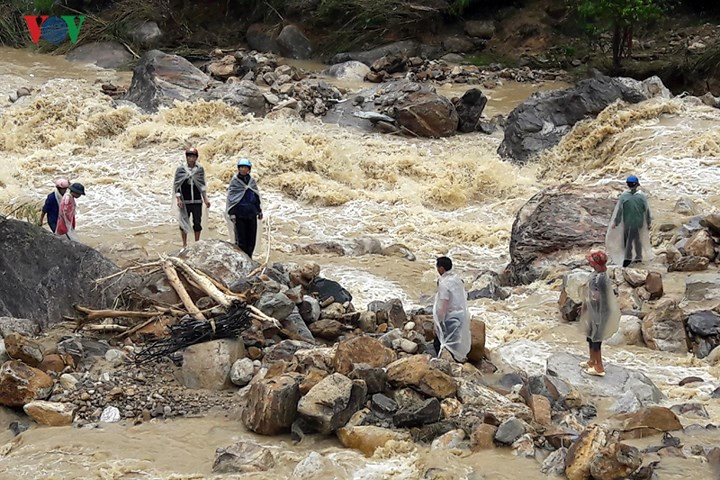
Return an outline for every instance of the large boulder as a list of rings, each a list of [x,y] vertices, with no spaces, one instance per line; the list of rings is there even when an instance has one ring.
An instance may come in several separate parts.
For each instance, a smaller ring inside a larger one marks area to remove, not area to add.
[[[233,364],[238,360],[245,357],[245,350],[242,340],[232,339],[221,339],[193,345],[185,349],[183,353],[182,380],[185,387],[194,389],[221,390],[232,388],[231,373]]]
[[[354,413],[358,411],[365,403],[367,392],[367,388],[364,382],[351,380],[338,372],[324,378],[318,383],[299,401],[298,412],[308,423],[314,429],[323,434],[328,434],[345,425]]]
[[[393,441],[398,442],[413,442],[410,434],[406,432],[392,430],[375,426],[349,426],[337,430],[337,436],[343,446],[357,450],[369,457],[373,455],[378,448],[383,447],[389,442]]]
[[[708,228],[711,233],[716,236],[720,236],[720,214],[714,213],[716,214],[710,214],[704,217],[700,222],[703,227]]]
[[[277,27],[257,23],[249,26],[245,34],[247,43],[250,49],[262,52],[280,53],[280,48],[276,40],[279,31]]]
[[[377,60],[385,56],[395,54],[400,54],[409,57],[420,55],[420,44],[410,40],[396,42],[378,47],[368,51],[355,52],[339,53],[332,57],[331,63],[335,64],[353,60],[361,62],[369,66]]]
[[[37,423],[41,425],[52,426],[67,426],[72,424],[74,418],[75,406],[71,404],[45,401],[41,400],[38,400],[27,403],[23,407],[24,412],[33,419]]]
[[[255,306],[265,314],[281,321],[285,320],[293,311],[295,308],[295,304],[283,293],[275,293],[267,292],[261,296]]]
[[[445,97],[431,92],[415,92],[408,95],[396,104],[394,110],[394,117],[399,124],[417,135],[424,137],[443,137],[451,135],[457,130],[459,119],[455,106]]]
[[[477,88],[468,89],[460,98],[453,98],[452,100],[459,118],[458,131],[465,133],[472,132],[478,130],[480,120],[481,120],[483,111],[488,101],[487,97]]]
[[[236,473],[241,474],[267,471],[275,465],[275,460],[270,450],[253,442],[240,441],[227,447],[217,449],[215,458],[212,469],[214,473]]]
[[[139,45],[145,48],[151,48],[156,46],[161,40],[163,35],[157,23],[153,21],[149,21],[147,22],[143,22],[135,27],[129,32],[134,42]]]
[[[681,250],[686,255],[691,256],[704,257],[711,261],[715,258],[716,254],[715,250],[716,246],[714,240],[707,231],[702,229],[694,232],[687,242]]]
[[[287,25],[281,31],[276,40],[279,47],[280,51],[283,56],[295,59],[307,59],[311,58],[312,52],[312,45],[310,41],[298,27],[294,25]]]
[[[683,427],[675,413],[671,410],[665,407],[657,406],[651,406],[628,414],[622,415],[623,420],[622,431],[622,439],[641,438],[660,434],[664,432],[677,431],[682,430]]]
[[[264,435],[275,435],[289,431],[290,427],[298,415],[297,408],[300,397],[299,386],[303,376],[296,374],[285,374],[280,376],[261,380],[251,386],[248,395],[247,404],[242,413],[242,420],[245,427],[256,433]]]
[[[190,266],[206,274],[219,281],[232,290],[233,286],[244,283],[251,272],[257,268],[259,264],[251,259],[241,250],[231,243],[220,240],[206,240],[192,244],[180,255]]]
[[[572,184],[566,184],[556,187],[550,187],[533,196],[518,212],[512,227],[510,246],[511,261],[507,268],[510,283],[516,285],[530,283],[544,276],[548,269],[556,267],[563,255],[574,255],[579,259],[583,259],[590,248],[604,244],[608,224],[617,200],[618,192],[607,186],[580,186]]]
[[[380,368],[385,367],[397,358],[395,352],[391,349],[384,346],[379,340],[365,336],[358,336],[342,342],[337,346],[333,362],[333,366],[336,372],[345,375],[351,374],[356,364],[365,364],[372,368]]]
[[[657,403],[666,398],[653,382],[643,373],[621,367],[611,363],[605,365],[606,376],[602,378],[588,376],[582,373],[582,368],[578,366],[583,357],[566,353],[558,353],[550,356],[547,360],[547,374],[557,378],[574,387],[580,392],[593,397],[599,397],[619,399],[627,392],[632,392],[642,406]]]
[[[474,42],[467,37],[462,35],[449,35],[442,40],[442,46],[445,51],[452,53],[465,53],[470,52],[476,49]]]
[[[716,302],[720,295],[720,273],[704,273],[688,276],[685,281],[685,298],[690,301],[695,301],[699,302],[712,301]]]
[[[714,311],[708,310],[704,310],[695,312],[689,315],[686,326],[688,338],[691,344],[693,352],[698,358],[706,358],[720,343],[720,315]]]
[[[111,308],[116,297],[126,288],[137,286],[140,278],[130,273],[118,277],[98,288],[94,280],[117,273],[120,269],[97,251],[80,243],[66,241],[48,231],[28,223],[0,217],[0,265],[0,316],[14,317],[32,320],[43,326],[61,321],[64,315],[75,315],[74,303],[93,308]]]
[[[207,88],[210,83],[210,78],[184,58],[179,56],[166,54],[158,50],[151,50],[144,55],[134,69],[132,81],[128,93],[124,99],[134,103],[144,110],[150,112],[157,112],[160,106],[171,107],[175,100],[187,100],[194,94]]]
[[[464,28],[465,32],[468,36],[485,39],[491,39],[495,33],[495,26],[493,20],[474,20],[470,21],[465,21]]]
[[[536,93],[512,111],[508,117],[506,122],[504,139],[498,150],[499,155],[520,164],[525,164],[542,151],[558,144],[562,137],[569,132],[577,122],[590,116],[595,116],[615,101],[622,100],[631,103],[637,103],[654,96],[650,87],[660,81],[654,77],[642,82],[626,78],[612,78],[598,74],[594,77],[581,81],[575,86],[564,90]]]
[[[617,442],[614,442],[609,445],[599,450],[590,463],[590,473],[594,479],[611,480],[623,480],[629,478],[632,473],[639,469],[643,462],[642,453],[635,447]]]
[[[642,324],[642,332],[644,341],[649,348],[656,350],[680,353],[687,353],[688,347],[684,324],[685,317],[684,313],[674,300],[668,298],[658,302],[654,307],[644,318]]]
[[[42,363],[44,356],[43,348],[38,342],[17,333],[11,333],[4,337],[5,346],[8,356],[13,359],[22,361],[32,367],[37,367]]]
[[[218,100],[237,108],[243,112],[252,114],[260,118],[266,114],[266,103],[262,91],[252,82],[246,80],[242,80],[238,82],[229,82],[208,90],[194,93],[188,97],[189,101],[203,100],[208,101],[213,101]]]
[[[117,69],[128,66],[132,58],[128,50],[120,43],[108,41],[102,42],[92,42],[83,44],[75,48],[68,53],[65,58],[70,61],[79,63],[92,64],[102,68]]]
[[[565,474],[568,480],[589,480],[591,477],[591,464],[593,460],[600,452],[605,447],[612,441],[610,432],[602,426],[597,425],[591,427],[584,431],[576,441],[572,444],[568,450],[565,462]]]
[[[362,62],[352,60],[333,65],[323,73],[326,75],[342,81],[353,81],[360,82],[364,80],[366,75],[370,72],[370,68]]]
[[[388,377],[389,382],[394,386],[400,388],[405,387],[409,387],[419,392],[432,397],[445,398],[455,395],[457,389],[457,385],[454,379],[431,364],[429,355],[415,355],[400,359],[390,364],[387,369]]]
[[[35,368],[29,366],[19,361],[7,361],[0,368],[0,405],[15,407],[20,407],[34,400],[45,400],[50,394],[53,387],[53,380],[45,373]]]

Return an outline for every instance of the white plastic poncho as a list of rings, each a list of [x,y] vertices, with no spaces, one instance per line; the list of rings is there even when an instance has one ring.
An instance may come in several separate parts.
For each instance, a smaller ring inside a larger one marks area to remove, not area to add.
[[[173,185],[173,198],[171,210],[178,221],[180,227],[185,233],[189,233],[192,229],[190,223],[189,216],[186,209],[177,207],[177,194],[181,192],[181,186],[186,180],[190,182],[191,190],[191,194],[195,192],[193,187],[197,187],[201,194],[207,191],[204,168],[198,164],[191,168],[185,163],[176,168]],[[191,198],[192,203],[204,203],[202,197],[198,199]],[[203,225],[205,223],[207,216],[205,207],[203,204]]]
[[[587,338],[594,342],[601,342],[611,337],[618,329],[621,314],[617,299],[614,294],[613,287],[606,272],[593,272],[583,288],[583,301],[580,318],[580,326]]]
[[[240,202],[248,189],[251,190],[259,197],[261,206],[263,201],[256,180],[251,176],[247,184],[240,179],[236,173],[232,178],[228,187],[226,205],[224,216],[227,223],[230,240],[234,243],[236,239],[234,218],[230,213],[233,208]],[[260,247],[262,236],[261,231],[258,227],[256,243],[256,248]]]
[[[625,260],[630,261],[640,260],[644,262],[652,260],[654,256],[650,239],[650,229],[651,215],[645,194],[636,190],[628,190],[621,195],[616,205],[610,220],[606,236],[606,249],[609,259],[609,264],[622,265]]]
[[[445,349],[449,351],[457,361],[464,361],[471,348],[470,323],[470,317],[467,308],[467,297],[463,282],[454,272],[450,271],[444,273],[438,281],[438,289],[433,310],[435,333],[440,343],[440,349],[438,355]]]

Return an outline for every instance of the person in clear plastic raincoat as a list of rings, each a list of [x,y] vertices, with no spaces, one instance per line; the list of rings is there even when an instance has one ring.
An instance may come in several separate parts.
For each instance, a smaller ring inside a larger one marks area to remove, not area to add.
[[[250,176],[252,165],[248,159],[237,160],[238,173],[233,176],[228,189],[225,213],[233,228],[237,246],[251,258],[256,247],[258,232],[257,221],[263,219],[261,204],[260,192],[255,179]]]
[[[594,270],[583,289],[583,301],[580,316],[580,325],[586,337],[589,348],[589,361],[580,364],[588,375],[601,376],[605,375],[601,352],[601,343],[611,337],[618,329],[621,314],[617,299],[614,293],[613,286],[606,272],[607,255],[603,252],[598,251],[590,254],[586,258]]]
[[[629,189],[622,194],[617,203],[611,219],[606,238],[606,249],[613,264],[620,265],[627,267],[632,263],[638,263],[653,259],[653,254],[650,239],[651,214],[645,194],[638,191],[639,181],[637,177],[629,176],[626,182]]]
[[[58,220],[55,232],[58,236],[63,236],[72,241],[78,242],[79,239],[75,231],[76,225],[76,216],[77,212],[76,199],[85,194],[84,186],[79,183],[73,183],[63,196],[59,206],[59,211]]]
[[[202,229],[202,217],[203,203],[209,209],[210,203],[207,195],[207,191],[204,168],[197,163],[199,154],[196,148],[186,149],[186,162],[176,168],[173,185],[176,206],[174,210],[177,215],[184,249],[187,245],[187,234],[193,229],[195,241],[199,241]],[[191,214],[193,222],[191,227],[190,220]]]
[[[443,351],[448,351],[457,362],[464,362],[471,348],[470,317],[467,308],[467,296],[462,279],[452,271],[452,260],[447,257],[439,257],[436,262],[437,270],[440,275],[433,311],[434,328],[436,337],[434,344],[439,357]]]

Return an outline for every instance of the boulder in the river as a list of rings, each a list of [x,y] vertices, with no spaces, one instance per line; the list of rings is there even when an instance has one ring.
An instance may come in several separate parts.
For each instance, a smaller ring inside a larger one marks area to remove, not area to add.
[[[341,81],[347,81],[362,82],[370,71],[369,67],[363,63],[358,61],[352,60],[333,65],[323,73],[326,75]]]
[[[296,374],[287,373],[280,376],[261,380],[251,386],[248,395],[247,405],[242,413],[242,420],[245,427],[256,433],[264,435],[275,435],[289,431],[290,427],[297,417],[297,406],[300,399],[300,392],[299,387],[302,377]]]
[[[713,239],[706,230],[701,229],[694,232],[688,240],[684,247],[681,250],[685,255],[690,256],[703,257],[711,261],[716,257],[716,245]]]
[[[458,130],[463,133],[473,132],[478,130],[483,111],[488,101],[487,97],[477,88],[468,89],[460,98],[454,98],[452,101],[459,117]]]
[[[420,52],[420,44],[414,41],[407,40],[392,43],[381,46],[368,51],[353,52],[339,53],[332,57],[331,63],[335,64],[353,60],[361,62],[369,66],[377,60],[387,55],[394,54],[400,54],[409,57],[417,56]]]
[[[376,321],[377,324],[387,323],[390,328],[395,328],[400,329],[404,327],[408,320],[401,299],[392,299],[385,302],[376,301],[371,303],[368,307],[368,310],[375,313]]]
[[[51,402],[40,400],[35,400],[24,405],[23,409],[27,415],[31,417],[35,422],[41,425],[52,426],[67,426],[72,424],[76,406],[68,403]]]
[[[393,116],[400,126],[421,137],[443,137],[451,135],[457,130],[459,119],[455,106],[445,97],[431,92],[415,92],[408,95],[395,104],[393,110]]]
[[[109,308],[125,288],[136,286],[140,281],[135,274],[127,273],[98,288],[95,279],[118,273],[119,269],[111,262],[95,250],[80,243],[67,241],[47,231],[29,223],[1,217],[0,222],[0,270],[0,316],[14,317],[31,320],[42,326],[61,321],[64,315],[76,315],[73,304],[78,304],[91,308]],[[79,231],[82,237],[82,227]]]
[[[412,404],[399,410],[393,417],[393,424],[399,428],[411,428],[434,423],[440,420],[442,412],[440,403],[438,399],[433,397],[428,399],[421,403],[417,404]]]
[[[324,378],[317,384],[299,401],[298,412],[312,428],[323,434],[328,434],[345,425],[354,413],[358,411],[365,403],[367,392],[367,388],[364,382],[351,380],[338,372]]]
[[[720,315],[714,311],[710,310],[703,310],[692,313],[688,316],[687,325],[687,334],[694,354],[699,358],[706,358],[720,343]]]
[[[242,339],[220,339],[197,344],[187,347],[183,353],[182,378],[184,386],[192,389],[223,390],[233,387],[230,374],[233,364],[246,355]]]
[[[710,301],[716,301],[720,296],[720,273],[704,273],[688,276],[685,281],[685,298],[689,301],[701,302]]]
[[[53,387],[53,380],[45,373],[35,368],[29,366],[20,361],[14,360],[5,362],[0,368],[0,405],[12,407],[20,407],[34,400],[42,400],[47,399],[51,392]]]
[[[513,443],[523,435],[526,431],[526,424],[521,420],[513,417],[504,421],[498,428],[495,435],[495,441],[496,441],[502,444],[509,445]]]
[[[669,298],[659,301],[653,308],[644,318],[642,324],[643,339],[649,348],[656,350],[679,353],[686,353],[688,350],[687,340],[685,332],[684,321],[686,316],[675,300]]]
[[[596,425],[590,427],[584,431],[576,441],[572,444],[568,450],[565,462],[565,474],[568,480],[589,480],[591,476],[590,470],[593,459],[599,454],[601,450],[611,442],[611,435],[609,431],[600,425]]]
[[[572,386],[582,393],[592,397],[599,397],[620,399],[627,391],[631,391],[643,406],[661,402],[665,397],[653,382],[647,376],[640,372],[609,363],[605,365],[606,376],[601,378],[588,376],[582,373],[582,368],[578,365],[580,361],[587,359],[580,356],[567,353],[557,353],[550,356],[547,360],[547,374],[560,379]]]
[[[116,69],[127,67],[132,59],[132,57],[128,50],[120,43],[109,41],[103,41],[101,42],[95,42],[85,43],[74,48],[66,54],[65,58],[72,62],[87,64],[93,64],[101,68]]]
[[[720,236],[720,214],[714,213],[715,214],[710,214],[706,216],[701,220],[700,225],[708,229],[712,234],[716,236]]]
[[[241,441],[226,447],[217,449],[215,458],[212,469],[213,473],[227,473],[246,474],[266,471],[275,466],[275,460],[270,450],[253,442]]]
[[[470,445],[473,452],[476,452],[480,450],[490,449],[494,448],[494,440],[498,427],[489,424],[479,423],[473,430],[470,436]]]
[[[255,371],[255,367],[252,359],[246,358],[241,358],[233,363],[230,373],[230,378],[232,383],[237,386],[243,387],[252,381]]]
[[[659,94],[664,94],[666,89],[659,92],[649,88],[660,81],[653,77],[641,82],[626,78],[613,78],[598,74],[591,78],[580,81],[577,85],[568,89],[536,93],[513,110],[507,118],[504,139],[497,152],[503,157],[511,159],[515,163],[524,164],[543,151],[558,144],[563,136],[579,121],[598,114],[615,101],[622,100],[631,103],[637,103]]]
[[[263,117],[266,113],[266,101],[261,90],[252,82],[246,80],[242,80],[238,82],[228,82],[214,88],[197,92],[189,96],[188,100],[191,101],[201,100],[210,101],[218,100],[237,108],[245,113],[249,113],[257,117]]]
[[[383,447],[389,442],[393,441],[398,442],[411,442],[412,439],[408,432],[401,431],[397,431],[375,426],[349,426],[337,430],[337,436],[343,446],[357,450],[369,457],[373,455],[378,448]]]
[[[650,406],[622,416],[624,420],[622,428],[623,432],[622,437],[624,439],[641,438],[654,435],[658,435],[664,432],[668,432],[682,430],[683,427],[675,413],[668,408],[659,406]]]
[[[166,54],[158,50],[151,50],[144,55],[134,69],[131,85],[125,99],[134,103],[147,112],[157,112],[160,106],[171,107],[175,100],[187,100],[194,94],[207,88],[210,83],[210,78],[184,58],[179,56]]]
[[[276,40],[279,31],[278,27],[257,23],[249,25],[245,35],[247,43],[250,49],[265,53],[270,52],[279,54],[280,50]]]
[[[39,343],[27,337],[17,333],[11,333],[4,337],[5,346],[8,356],[13,359],[22,361],[32,367],[37,367],[42,363],[44,355],[43,348]]]
[[[464,25],[464,31],[469,36],[489,40],[495,35],[495,23],[491,20],[472,20],[470,21],[466,21]]]
[[[604,343],[608,345],[618,346],[622,345],[633,346],[645,346],[642,333],[642,321],[637,317],[629,315],[622,315],[620,319],[618,331],[606,341]]]
[[[429,396],[440,398],[446,398],[455,395],[457,388],[457,384],[453,378],[431,364],[429,355],[416,355],[403,358],[392,363],[387,367],[388,379],[390,383],[396,387],[409,387],[414,389],[419,392]]]
[[[505,288],[501,287],[500,275],[493,271],[488,270],[482,272],[476,276],[472,283],[467,288],[468,296],[468,300],[474,300],[482,298],[491,299],[496,301],[505,300],[510,296],[510,292]]]
[[[279,34],[276,40],[282,55],[289,58],[296,59],[307,59],[311,58],[313,49],[310,41],[304,34],[300,28],[295,25],[286,25]]]
[[[602,480],[620,480],[629,478],[635,471],[639,469],[643,462],[642,454],[636,447],[616,442],[614,442],[609,445],[601,449],[590,462],[590,473],[592,478]]]
[[[510,251],[511,261],[507,268],[510,283],[517,285],[530,283],[544,276],[548,269],[555,268],[563,255],[574,255],[583,261],[590,248],[604,244],[608,223],[616,203],[618,192],[607,186],[591,186],[568,184],[559,186],[547,188],[532,197],[518,212],[512,227],[510,243]]]
[[[249,274],[256,269],[259,265],[233,244],[220,240],[204,240],[192,244],[181,254],[182,258],[192,267],[219,281],[232,290],[232,286],[244,282]]]
[[[379,340],[365,336],[358,336],[341,342],[337,347],[333,362],[333,366],[336,372],[346,375],[353,371],[356,364],[365,364],[372,368],[380,368],[385,367],[396,360],[397,356],[393,350],[384,346]]]
[[[668,272],[697,272],[707,270],[710,262],[706,257],[696,256],[684,256],[672,262],[668,267]]]

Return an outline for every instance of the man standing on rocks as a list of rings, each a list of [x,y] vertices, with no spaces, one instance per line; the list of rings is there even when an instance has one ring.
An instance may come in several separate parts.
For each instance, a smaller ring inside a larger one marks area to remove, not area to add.
[[[649,260],[653,257],[650,241],[651,214],[645,194],[638,191],[639,181],[636,176],[632,175],[627,178],[626,182],[629,189],[621,195],[614,210],[606,238],[606,248],[614,264],[622,263],[623,267],[627,267],[632,263],[639,263],[645,260]]]
[[[452,260],[447,257],[439,257],[436,261],[437,270],[440,275],[438,282],[438,289],[433,310],[433,316],[435,335],[434,345],[439,358],[444,350],[448,351],[457,362],[464,362],[471,348],[470,321],[469,313],[467,309],[467,296],[462,279],[452,271]]]
[[[257,221],[263,219],[259,189],[255,180],[250,175],[252,165],[249,160],[244,158],[237,161],[237,174],[233,176],[228,189],[226,211],[234,228],[236,245],[250,257],[252,257],[256,244],[257,230]]]
[[[583,301],[580,316],[580,324],[584,331],[589,347],[589,362],[581,362],[580,366],[585,368],[585,374],[596,376],[604,376],[605,372],[602,360],[601,347],[601,342],[611,337],[618,329],[621,312],[610,280],[606,272],[606,263],[609,257],[603,252],[599,251],[590,254],[586,258],[594,270],[583,290]]]
[[[73,183],[69,188],[62,198],[59,207],[59,215],[55,234],[60,236],[64,236],[70,240],[78,242],[79,240],[75,232],[77,207],[76,209],[76,199],[85,194],[84,187],[81,183]]]
[[[58,179],[55,183],[56,189],[47,196],[38,225],[42,227],[45,216],[47,215],[48,224],[53,233],[56,231],[59,213],[59,207],[63,197],[65,194],[69,186],[69,181],[66,179]]]
[[[187,235],[190,230],[190,216],[192,215],[195,242],[199,241],[202,228],[202,212],[203,202],[208,209],[210,205],[207,192],[204,168],[197,163],[199,154],[197,148],[186,149],[186,160],[185,164],[178,166],[175,173],[174,182],[174,190],[178,211],[178,220],[180,225],[183,248],[187,247]]]

